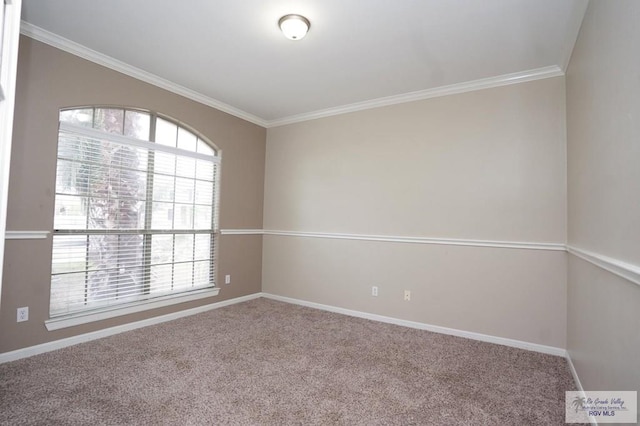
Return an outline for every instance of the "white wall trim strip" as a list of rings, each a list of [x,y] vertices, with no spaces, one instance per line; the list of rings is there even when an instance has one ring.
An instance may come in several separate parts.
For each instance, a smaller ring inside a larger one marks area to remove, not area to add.
[[[503,241],[478,240],[433,238],[423,237],[395,236],[356,234],[330,233],[306,232],[271,230],[264,230],[264,235],[290,236],[301,237],[339,239],[389,242],[400,243],[447,245],[501,248],[524,249],[564,251],[566,246],[562,243],[513,242]]]
[[[444,334],[497,344],[537,352],[558,356],[566,357],[566,349],[543,345],[511,339],[477,333],[416,322],[389,317],[327,305],[266,293],[262,293],[263,297],[283,302],[290,303],[322,310],[375,321],[392,324]]]
[[[441,239],[422,237],[407,237],[372,235],[285,231],[254,229],[221,229],[220,234],[225,235],[270,235],[321,238],[345,239],[388,242],[470,246],[546,250],[561,251],[565,250],[574,255],[597,266],[634,283],[640,286],[640,266],[624,262],[620,260],[568,245],[560,243],[507,242],[503,241],[448,239]],[[46,239],[50,231],[6,231],[5,239],[15,240],[28,239]]]
[[[399,319],[326,305],[265,293],[256,293],[249,295],[210,304],[164,315],[100,330],[0,354],[0,364],[36,355],[132,330],[169,321],[223,307],[263,297],[279,301],[375,321],[392,324],[491,343],[558,356],[564,357],[570,360],[565,349],[516,340],[427,324]],[[572,364],[570,364],[577,386],[582,389]]]
[[[557,66],[550,66],[541,68],[465,82],[418,91],[360,102],[333,108],[325,109],[269,121],[267,127],[274,127],[353,112],[421,100],[475,91],[548,78],[563,76],[564,72]]]
[[[569,368],[575,382],[578,391],[583,392],[584,392],[582,385],[572,361],[569,351],[567,351],[566,355],[566,359],[568,363]]]
[[[263,235],[264,231],[261,229],[221,229],[220,231],[221,235]]]
[[[148,72],[125,63],[24,21],[21,21],[21,33],[33,39],[47,44],[82,58],[161,88],[266,128],[274,127],[353,112],[385,106],[468,92],[514,84],[564,75],[563,70],[558,66],[552,66],[486,78],[376,99],[291,116],[273,120],[267,120],[249,113]]]
[[[267,121],[227,104],[167,80],[156,75],[130,65],[55,34],[22,20],[21,25],[21,33],[26,36],[100,65],[137,79],[200,103],[214,108],[263,127],[267,127]]]
[[[567,361],[568,365],[576,386],[578,391],[582,393],[582,396],[586,396],[585,392],[578,375],[571,358],[569,351],[565,351],[567,352],[565,357]],[[590,424],[597,426],[598,424],[594,416],[589,416]]]
[[[628,280],[640,286],[640,266],[624,262],[620,260],[602,255],[562,243],[548,243],[481,240],[451,239],[405,236],[396,236],[332,233],[273,230],[249,229],[221,229],[221,235],[266,235],[319,238],[371,241],[402,243],[426,244],[483,247],[537,250],[566,251],[601,268]]]
[[[26,239],[46,239],[50,232],[48,231],[6,231],[5,235],[5,239],[19,240]]]
[[[261,297],[261,292],[249,295],[227,300],[185,310],[113,327],[41,344],[0,354],[0,363],[8,362],[82,343],[140,328],[161,323],[223,307],[255,299]]]
[[[624,262],[620,260],[582,249],[567,244],[567,251],[571,254],[612,273],[628,280],[640,286],[640,266]]]

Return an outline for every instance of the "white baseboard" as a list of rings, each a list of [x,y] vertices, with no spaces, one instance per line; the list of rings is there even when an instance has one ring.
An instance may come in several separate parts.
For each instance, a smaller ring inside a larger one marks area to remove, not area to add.
[[[565,357],[567,361],[572,375],[578,391],[583,392],[584,392],[584,390],[581,383],[576,370],[573,364],[572,360],[570,356],[569,352],[568,350]]]
[[[318,309],[341,314],[387,323],[444,334],[497,344],[537,352],[558,356],[565,357],[567,353],[565,349],[522,341],[483,334],[456,329],[449,328],[423,323],[405,320],[374,314],[326,305],[262,292],[262,297],[275,300]]]
[[[0,354],[0,364],[63,348],[132,330],[173,320],[184,317],[243,302],[261,297],[261,293],[257,293],[244,296],[189,309],[147,319],[100,330],[71,337],[41,344]]]
[[[585,392],[578,375],[571,358],[569,351],[567,349],[566,354],[566,359],[571,373],[575,383],[578,391],[582,393],[586,397]],[[590,424],[597,426],[598,424],[596,418],[592,416],[589,416]]]
[[[356,317],[423,330],[523,349],[567,358],[577,386],[581,389],[579,380],[565,349],[505,338],[411,321],[321,304],[262,292],[240,297],[168,314],[101,330],[41,344],[0,354],[0,364],[59,349],[77,344],[168,321],[263,297],[270,299]]]

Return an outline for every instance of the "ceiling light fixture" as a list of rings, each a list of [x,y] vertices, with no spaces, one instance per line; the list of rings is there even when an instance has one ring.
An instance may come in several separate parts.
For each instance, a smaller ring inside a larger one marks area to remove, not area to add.
[[[285,37],[292,40],[299,40],[305,37],[310,27],[310,23],[308,19],[300,15],[294,14],[290,14],[282,17],[278,22],[278,24]]]

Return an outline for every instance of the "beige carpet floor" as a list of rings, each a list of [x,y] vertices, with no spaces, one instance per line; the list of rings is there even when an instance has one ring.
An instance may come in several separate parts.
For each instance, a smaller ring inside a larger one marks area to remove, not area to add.
[[[0,365],[0,425],[115,425],[120,424],[149,425],[487,425],[564,425],[564,391],[576,389],[564,358],[360,319],[265,299],[255,300]]]

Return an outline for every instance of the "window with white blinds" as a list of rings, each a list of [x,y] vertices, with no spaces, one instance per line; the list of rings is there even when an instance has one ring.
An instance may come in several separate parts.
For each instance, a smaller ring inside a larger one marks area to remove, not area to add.
[[[177,123],[148,112],[118,108],[84,108],[61,111],[59,125],[50,307],[51,318],[123,305],[127,306],[154,298],[176,296],[215,287],[216,241],[218,230],[218,178],[220,159],[216,149],[201,137]]]

